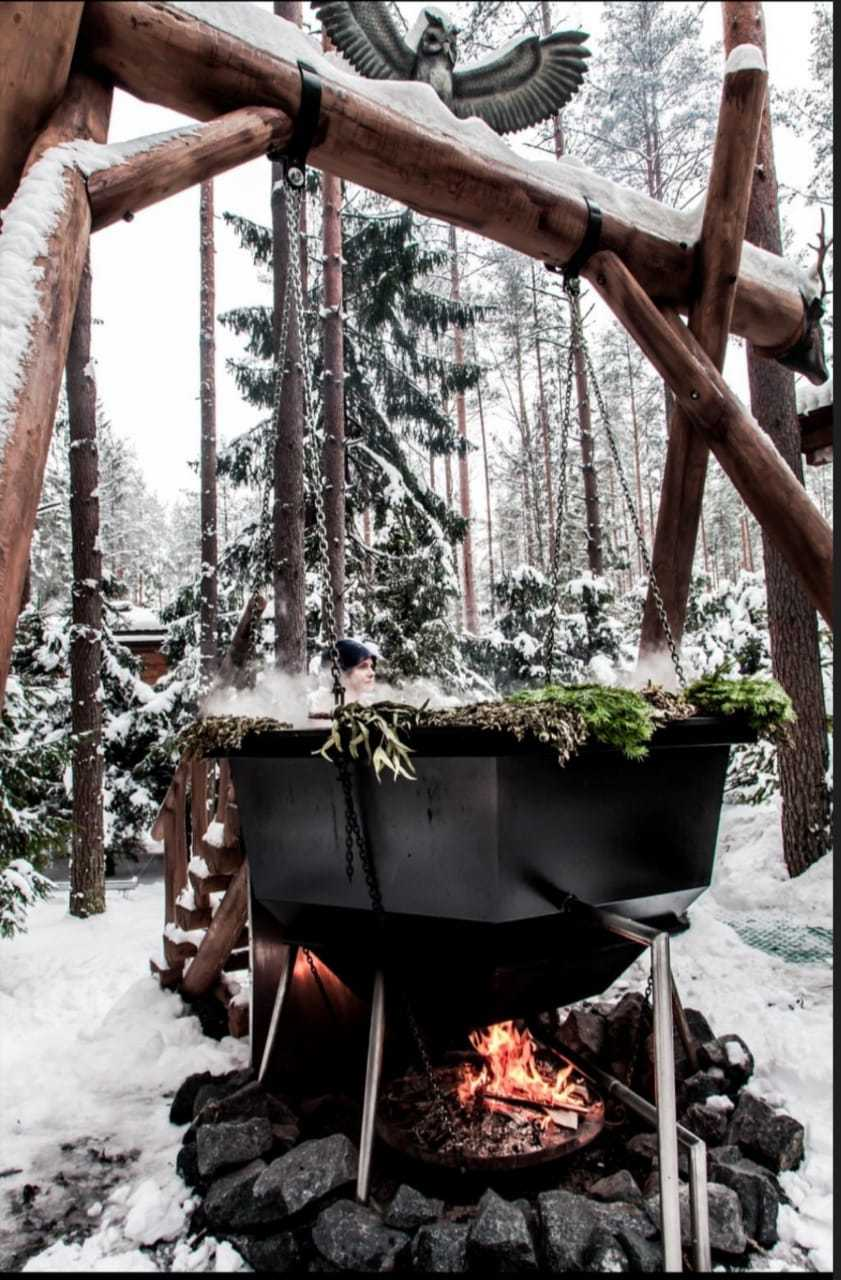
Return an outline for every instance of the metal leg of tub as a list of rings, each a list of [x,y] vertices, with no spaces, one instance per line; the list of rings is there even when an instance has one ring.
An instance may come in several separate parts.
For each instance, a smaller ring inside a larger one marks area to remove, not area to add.
[[[655,1063],[655,1087],[659,1164],[661,1228],[666,1272],[682,1272],[677,1135],[676,1097],[674,1063],[672,1000],[669,935],[611,912],[596,910],[595,915],[610,932],[650,947],[652,963]]]
[[[671,980],[673,1014],[676,1027],[693,1074],[699,1069],[698,1050],[697,1043],[689,1027],[681,1000],[673,976]]]
[[[712,1270],[709,1235],[706,1153],[706,1143],[682,1125],[676,1124],[677,1142],[688,1152],[690,1209],[693,1244],[693,1266],[695,1271],[704,1273]],[[602,1091],[645,1119],[653,1128],[657,1128],[657,1108],[607,1072],[591,1063],[562,1044],[559,1051],[584,1075],[593,1081]]]
[[[267,1071],[275,1041],[283,1007],[289,989],[297,955],[298,946],[286,945],[286,952],[279,975],[271,1017],[258,1073],[258,1081],[262,1082]]]
[[[378,970],[375,975],[373,989],[360,1141],[356,1197],[359,1203],[367,1203],[369,1191],[377,1102],[382,1068],[385,1027],[385,993],[383,973]]]

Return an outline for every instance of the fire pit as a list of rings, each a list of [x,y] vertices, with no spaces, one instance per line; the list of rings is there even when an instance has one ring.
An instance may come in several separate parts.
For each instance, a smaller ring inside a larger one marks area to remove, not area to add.
[[[377,1132],[384,1142],[402,1154],[426,1163],[480,1172],[507,1171],[540,1165],[579,1149],[599,1135],[604,1123],[604,1103],[581,1074],[557,1052],[535,1042],[529,1031],[510,1021],[470,1034],[476,1055],[457,1065],[431,1068],[434,1090],[425,1074],[407,1075],[387,1085],[379,1099]]]

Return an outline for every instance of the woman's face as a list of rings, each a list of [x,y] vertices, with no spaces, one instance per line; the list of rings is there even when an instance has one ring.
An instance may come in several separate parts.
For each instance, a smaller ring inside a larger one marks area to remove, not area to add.
[[[373,689],[375,681],[374,659],[366,658],[349,671],[345,673],[343,679],[346,690],[353,698],[358,698]]]

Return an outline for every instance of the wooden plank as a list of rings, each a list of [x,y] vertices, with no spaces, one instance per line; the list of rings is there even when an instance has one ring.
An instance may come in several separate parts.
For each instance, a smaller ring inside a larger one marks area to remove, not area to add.
[[[213,876],[231,876],[236,872],[244,860],[244,853],[238,845],[223,847],[209,844],[205,839],[202,843],[201,854]]]
[[[30,169],[5,213],[0,258],[19,274],[28,268],[40,275],[36,287],[37,308],[30,322],[27,348],[21,355],[19,385],[0,389],[0,705],[2,709],[19,604],[28,565],[30,546],[77,298],[89,240],[90,214],[83,178],[69,164],[55,174],[57,205],[53,227],[39,256],[39,238],[33,234],[33,208],[43,217],[44,185],[50,182],[40,165]],[[58,107],[48,126],[53,137],[87,137],[101,142],[106,138],[112,93],[88,78],[75,82],[80,92]]]
[[[727,61],[699,247],[700,291],[689,310],[689,328],[718,370],[722,370],[731,322],[768,77],[760,51],[751,51],[751,60],[763,65],[733,70],[733,54]],[[653,569],[675,642],[681,643],[703,500],[709,447],[685,410],[677,408],[671,418],[652,559]],[[650,585],[641,624],[640,660],[667,650],[667,642]]]
[[[247,920],[247,867],[245,863],[232,880],[224,898],[211,922],[201,946],[184,978],[181,988],[182,994],[189,999],[202,995],[211,989]]]
[[[191,849],[193,856],[201,856],[203,839],[208,823],[209,765],[205,760],[192,760],[189,771],[190,785]]]
[[[505,156],[480,149],[465,138],[463,122],[453,121],[451,133],[428,126],[378,99],[371,84],[356,90],[339,81],[313,45],[310,59],[323,70],[321,120],[310,160],[316,166],[398,200],[424,213],[465,227],[549,263],[565,263],[582,240],[587,220],[583,194],[562,188],[557,178]],[[276,107],[294,116],[301,92],[297,62],[301,35],[272,18],[275,45],[271,54],[258,46],[243,25],[235,35],[181,8],[135,0],[87,0],[80,39],[87,63],[136,96],[205,120],[248,105]],[[733,319],[734,330],[761,348],[788,349],[799,341],[805,329],[804,309],[795,275],[777,259],[752,247],[746,249],[737,287]],[[686,239],[670,239],[667,231],[641,228],[614,211],[605,211],[602,243],[621,257],[655,299],[686,311],[692,298],[694,263],[690,220],[685,218]],[[217,15],[236,12],[236,5],[214,9]],[[600,191],[614,186],[598,178]],[[249,17],[252,25],[260,20],[259,10]],[[288,52],[281,41],[288,35]]]
[[[832,628],[832,531],[770,440],[725,382],[701,346],[675,314],[669,320],[656,307],[617,256],[603,250],[592,257],[582,273],[605,300],[674,393],[678,404],[687,412],[754,515],[787,562],[813,604]]]
[[[822,405],[809,413],[797,415],[801,430],[801,450],[808,455],[818,450],[831,449],[833,445],[833,404]]]
[[[11,201],[18,184],[31,146],[64,96],[83,8],[82,0],[8,0],[0,6],[0,65],[3,71],[0,81],[0,211]]]
[[[268,107],[244,107],[136,154],[123,163],[92,173],[87,181],[92,213],[92,229],[96,231],[122,219],[128,219],[136,213],[191,186],[208,180],[238,165],[263,155],[272,147],[284,148],[291,135],[292,123],[287,113]]]

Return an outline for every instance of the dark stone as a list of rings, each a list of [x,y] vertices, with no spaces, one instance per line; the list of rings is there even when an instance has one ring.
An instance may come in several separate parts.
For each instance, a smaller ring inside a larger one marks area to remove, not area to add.
[[[443,1201],[439,1199],[430,1199],[406,1184],[401,1184],[383,1216],[385,1224],[398,1230],[411,1232],[420,1226],[437,1220],[443,1212]]]
[[[298,1116],[285,1100],[271,1093],[265,1093],[267,1105],[267,1115],[273,1125],[299,1127]]]
[[[256,1159],[244,1167],[218,1177],[211,1185],[204,1202],[204,1208],[208,1222],[213,1229],[227,1231],[239,1231],[276,1222],[283,1216],[273,1204],[257,1204],[253,1194],[255,1183],[268,1167],[262,1159]]]
[[[658,1163],[658,1142],[656,1134],[645,1132],[633,1136],[626,1144],[625,1151],[631,1170],[638,1176],[641,1182]]]
[[[178,1088],[173,1098],[170,1109],[169,1118],[171,1123],[178,1125],[189,1123],[193,1116],[193,1111],[196,1094],[201,1087],[213,1081],[212,1072],[206,1071],[188,1076]]]
[[[606,1036],[605,1017],[599,1013],[573,1008],[558,1031],[558,1041],[575,1053],[582,1053],[596,1058],[600,1057],[604,1048]]]
[[[197,1142],[198,1165],[200,1174],[207,1179],[212,1178],[220,1170],[245,1164],[263,1155],[271,1149],[273,1141],[272,1129],[267,1117],[256,1117],[251,1119],[222,1122],[215,1124],[204,1124],[198,1129]]]
[[[682,1093],[684,1100],[684,1104],[687,1108],[694,1103],[704,1103],[708,1097],[726,1094],[727,1090],[727,1078],[721,1068],[714,1067],[698,1071],[684,1081]]]
[[[411,1255],[413,1271],[429,1273],[461,1273],[467,1271],[467,1239],[470,1225],[462,1222],[440,1221],[433,1224],[422,1226],[418,1231],[412,1244]]]
[[[713,1181],[735,1190],[741,1204],[745,1229],[748,1236],[765,1249],[778,1242],[777,1221],[780,1197],[773,1179],[767,1170],[743,1155],[738,1147],[727,1146],[710,1150],[710,1176]]]
[[[620,1231],[632,1231],[646,1239],[655,1237],[658,1232],[658,1224],[653,1220],[645,1203],[639,1205],[621,1201],[603,1203],[594,1200],[589,1202],[595,1224],[613,1234],[618,1235]]]
[[[714,1033],[706,1017],[699,1011],[692,1008],[686,1007],[684,1012],[691,1035],[698,1045],[714,1038]]]
[[[467,1257],[470,1268],[495,1274],[515,1271],[536,1270],[537,1264],[533,1245],[525,1216],[520,1208],[505,1200],[489,1188],[479,1201],[478,1214],[470,1228],[467,1240]]]
[[[741,1088],[750,1078],[754,1070],[754,1058],[744,1041],[738,1035],[729,1034],[707,1040],[699,1048],[699,1064],[706,1068],[720,1068],[728,1081],[729,1091],[734,1092]]]
[[[639,1186],[630,1172],[626,1169],[621,1169],[615,1173],[598,1180],[589,1186],[587,1194],[601,1201],[625,1201],[640,1204],[643,1197]]]
[[[326,1199],[355,1181],[357,1169],[357,1151],[348,1138],[340,1133],[326,1138],[308,1140],[270,1163],[255,1187],[255,1199],[261,1204],[273,1204],[277,1217],[293,1214],[306,1209],[313,1209]]]
[[[296,1124],[284,1125],[271,1123],[271,1128],[273,1139],[271,1158],[273,1159],[285,1154],[297,1144],[300,1136],[300,1132]]]
[[[742,1092],[733,1113],[727,1137],[729,1144],[738,1143],[744,1153],[776,1173],[797,1167],[802,1159],[804,1144],[804,1127],[788,1115],[775,1113],[766,1101],[748,1092]]]
[[[687,1109],[683,1119],[684,1126],[706,1143],[708,1147],[717,1146],[724,1142],[729,1122],[729,1113],[721,1109],[708,1106],[700,1102],[693,1102]]]
[[[201,1177],[199,1170],[197,1147],[196,1142],[187,1144],[182,1144],[176,1159],[176,1170],[187,1186],[204,1196],[208,1185]]]
[[[598,1224],[592,1205],[585,1196],[561,1190],[539,1193],[537,1200],[541,1229],[542,1265],[551,1271],[583,1270],[585,1256]]]
[[[200,1119],[202,1125],[239,1120],[268,1117],[268,1099],[261,1085],[255,1080],[244,1086],[207,1103],[202,1107]]]
[[[708,1183],[710,1242],[712,1249],[730,1255],[742,1255],[747,1246],[741,1207],[738,1197],[730,1188],[717,1183]],[[683,1239],[689,1239],[691,1227],[689,1196],[689,1188],[682,1184],[679,1189],[681,1231]],[[659,1192],[647,1197],[646,1203],[653,1220],[659,1223],[660,1196]]]
[[[663,1251],[659,1242],[646,1239],[631,1230],[618,1232],[618,1238],[622,1245],[629,1261],[631,1270],[646,1273],[662,1273],[665,1267]]]
[[[409,1246],[410,1238],[407,1234],[384,1225],[376,1211],[349,1200],[339,1200],[321,1211],[313,1227],[312,1240],[322,1257],[342,1270],[354,1270],[370,1273],[392,1271],[399,1256]]]
[[[650,1028],[651,1012],[641,993],[627,993],[609,1013],[605,1023],[606,1036],[602,1057],[607,1060],[609,1072],[625,1083],[628,1079],[628,1072],[632,1072],[631,1085],[637,1072],[644,1064],[644,1043]]]
[[[300,1250],[294,1234],[290,1232],[282,1232],[266,1237],[258,1237],[247,1235],[228,1235],[227,1239],[255,1272],[286,1273],[300,1270]]]
[[[192,1116],[194,1120],[208,1103],[218,1101],[235,1093],[249,1083],[255,1077],[251,1068],[241,1069],[210,1077],[209,1081],[198,1088],[194,1100]]]
[[[625,1272],[629,1270],[628,1257],[616,1237],[604,1229],[597,1227],[585,1251],[584,1258],[584,1270],[588,1272]]]

